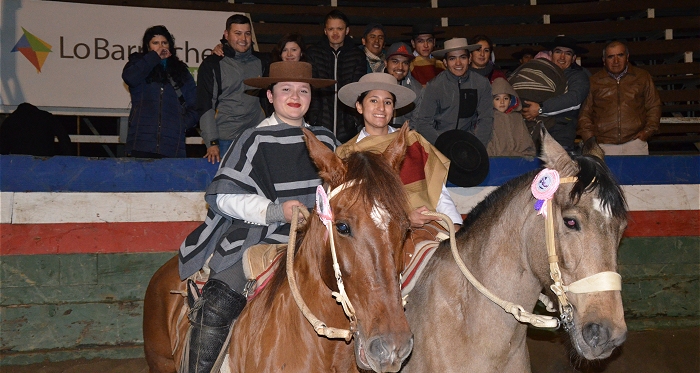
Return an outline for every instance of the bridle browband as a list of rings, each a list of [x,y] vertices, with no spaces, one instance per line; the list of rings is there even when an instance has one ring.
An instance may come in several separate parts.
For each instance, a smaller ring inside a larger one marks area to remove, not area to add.
[[[425,214],[439,217],[448,223],[452,254],[460,270],[473,286],[489,299],[511,314],[520,322],[527,323],[540,328],[557,328],[562,325],[567,332],[573,325],[573,308],[567,297],[566,293],[576,294],[609,291],[621,291],[621,277],[618,273],[610,271],[600,272],[575,281],[567,286],[563,284],[559,267],[554,234],[553,207],[551,201],[560,183],[572,183],[577,181],[577,177],[565,177],[560,180],[557,170],[544,168],[533,180],[532,187],[533,196],[538,199],[536,207],[545,218],[545,224],[546,244],[550,269],[550,276],[554,283],[549,287],[558,298],[560,318],[544,315],[538,315],[528,312],[520,305],[502,300],[487,289],[472,275],[462,260],[456,247],[454,226],[448,216],[435,212],[426,212]]]

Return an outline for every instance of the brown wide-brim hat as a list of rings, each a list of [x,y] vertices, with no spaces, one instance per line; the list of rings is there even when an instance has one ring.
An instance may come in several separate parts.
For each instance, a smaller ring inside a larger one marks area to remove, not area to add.
[[[435,51],[432,52],[432,55],[437,58],[443,58],[448,53],[459,50],[465,50],[471,52],[477,50],[481,48],[481,44],[468,44],[467,38],[451,38],[453,39],[446,40],[444,44],[444,49]]]
[[[410,104],[416,99],[416,94],[412,89],[399,85],[396,79],[391,75],[387,73],[368,73],[361,77],[358,82],[350,83],[344,86],[339,90],[338,95],[339,100],[347,106],[354,107],[358,97],[365,92],[373,90],[385,90],[395,95],[396,99],[395,108],[398,109]]]
[[[244,84],[258,88],[266,88],[275,83],[284,82],[301,82],[310,84],[313,88],[322,88],[330,86],[337,82],[332,79],[324,79],[312,78],[312,66],[309,62],[293,61],[281,61],[270,64],[269,77],[263,77],[251,78],[244,80]]]

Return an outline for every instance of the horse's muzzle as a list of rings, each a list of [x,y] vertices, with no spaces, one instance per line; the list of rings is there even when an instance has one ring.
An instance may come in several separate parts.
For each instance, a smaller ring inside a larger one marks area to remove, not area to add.
[[[409,332],[406,336],[396,335],[392,337],[378,336],[374,337],[362,342],[360,338],[356,339],[356,350],[358,366],[362,369],[369,370],[376,372],[398,372],[400,369],[404,360],[410,355],[413,347],[413,337]]]
[[[615,347],[620,346],[626,339],[626,330],[616,333],[610,328],[603,323],[602,324],[592,322],[583,326],[581,333],[584,341],[590,349],[590,353],[594,359],[603,359],[609,357]]]

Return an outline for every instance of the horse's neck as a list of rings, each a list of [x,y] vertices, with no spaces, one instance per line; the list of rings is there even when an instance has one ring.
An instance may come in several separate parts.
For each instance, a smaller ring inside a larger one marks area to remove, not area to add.
[[[542,229],[543,225],[531,212],[533,208],[531,195],[528,191],[514,191],[509,198],[496,202],[472,224],[464,235],[457,239],[458,246],[467,266],[481,282],[491,284],[490,289],[504,299],[515,302],[528,301],[539,292],[540,282],[539,268],[532,267],[532,257],[540,257],[536,251],[537,242],[544,241],[544,235],[536,237]]]

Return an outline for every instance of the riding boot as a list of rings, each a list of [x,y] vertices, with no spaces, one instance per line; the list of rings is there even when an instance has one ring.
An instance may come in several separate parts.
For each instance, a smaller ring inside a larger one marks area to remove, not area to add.
[[[201,297],[197,301],[190,314],[191,330],[189,352],[188,373],[210,373],[217,359],[229,332],[231,324],[238,316],[246,304],[246,297],[236,292],[223,282],[215,279],[209,279],[202,289]]]

